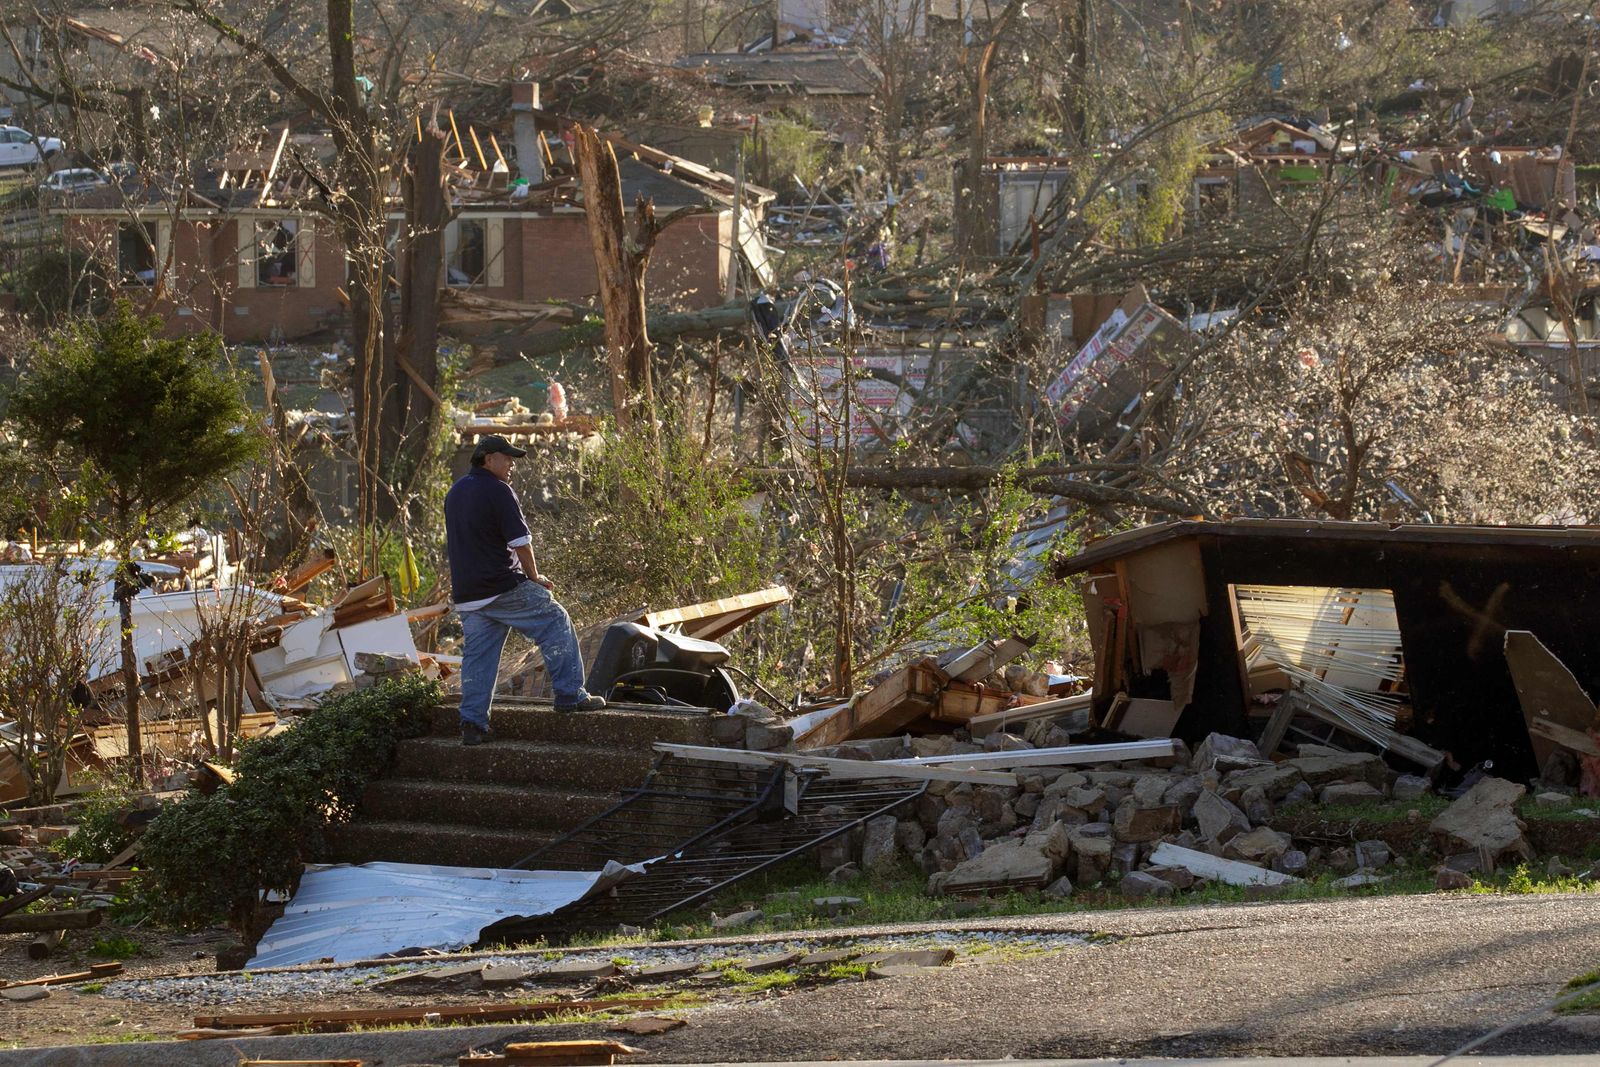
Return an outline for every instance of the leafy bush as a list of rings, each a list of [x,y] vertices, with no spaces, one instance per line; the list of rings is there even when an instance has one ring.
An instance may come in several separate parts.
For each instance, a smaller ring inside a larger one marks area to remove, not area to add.
[[[110,777],[85,799],[77,809],[73,833],[55,847],[60,854],[87,863],[105,863],[131,842],[134,834],[119,822],[119,814],[133,805],[134,790],[131,780],[121,777]]]
[[[442,696],[437,685],[413,675],[334,697],[285,733],[249,741],[241,748],[234,784],[207,795],[192,791],[157,817],[144,835],[140,889],[156,918],[179,925],[200,925],[226,918],[240,928],[248,924],[264,891],[291,892],[306,858],[319,849],[325,824],[349,821],[368,783],[385,769],[399,740],[424,732],[429,711]]]

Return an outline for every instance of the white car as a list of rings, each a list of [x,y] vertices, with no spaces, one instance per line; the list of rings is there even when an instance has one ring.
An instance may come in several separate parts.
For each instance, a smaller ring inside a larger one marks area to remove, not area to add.
[[[59,138],[37,137],[17,126],[0,126],[0,167],[27,166],[52,158],[63,150],[63,143]]]
[[[100,187],[109,183],[107,176],[98,171],[88,168],[66,168],[53,173],[38,187],[41,192],[63,194],[81,192]]]

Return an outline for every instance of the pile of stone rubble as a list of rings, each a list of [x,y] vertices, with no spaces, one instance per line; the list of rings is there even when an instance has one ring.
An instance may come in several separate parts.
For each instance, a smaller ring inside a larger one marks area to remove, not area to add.
[[[908,857],[929,874],[929,893],[962,894],[1033,889],[1057,897],[1113,881],[1125,898],[1167,897],[1214,880],[1274,892],[1314,875],[1338,875],[1338,884],[1353,887],[1380,881],[1402,864],[1431,866],[1441,889],[1472,885],[1472,874],[1534,858],[1516,809],[1526,787],[1492,777],[1482,777],[1428,824],[1427,842],[1414,857],[1396,856],[1385,840],[1362,840],[1335,847],[1297,839],[1273,822],[1298,823],[1307,806],[1421,799],[1431,788],[1424,778],[1395,773],[1380,756],[1303,744],[1293,759],[1263,760],[1251,741],[1213,733],[1190,756],[1184,749],[1173,759],[1071,770],[1023,769],[1015,787],[932,781],[913,807],[869,821],[860,833],[820,847],[820,863],[841,880],[863,870],[890,868]],[[930,741],[955,753],[980,746],[947,738],[891,739],[838,745],[832,755],[877,760],[922,754]],[[1540,803],[1568,803],[1570,798],[1540,796]]]

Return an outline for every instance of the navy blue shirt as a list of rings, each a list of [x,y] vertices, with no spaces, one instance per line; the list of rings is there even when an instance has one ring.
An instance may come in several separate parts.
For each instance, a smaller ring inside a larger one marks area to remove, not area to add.
[[[483,467],[476,467],[453,484],[444,501],[448,555],[455,603],[467,603],[502,595],[528,580],[508,543],[530,537],[516,494],[510,486]]]

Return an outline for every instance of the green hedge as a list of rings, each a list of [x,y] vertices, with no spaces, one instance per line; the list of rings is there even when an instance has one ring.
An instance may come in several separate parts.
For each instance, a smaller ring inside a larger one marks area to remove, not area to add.
[[[319,850],[324,825],[348,821],[368,784],[390,764],[397,741],[425,732],[429,712],[442,696],[438,685],[414,675],[333,697],[286,732],[245,743],[236,764],[236,781],[208,796],[192,790],[156,817],[142,838],[140,891],[155,918],[177,925],[192,926],[226,920],[243,929],[253,916],[263,890],[291,891],[307,858]]]

